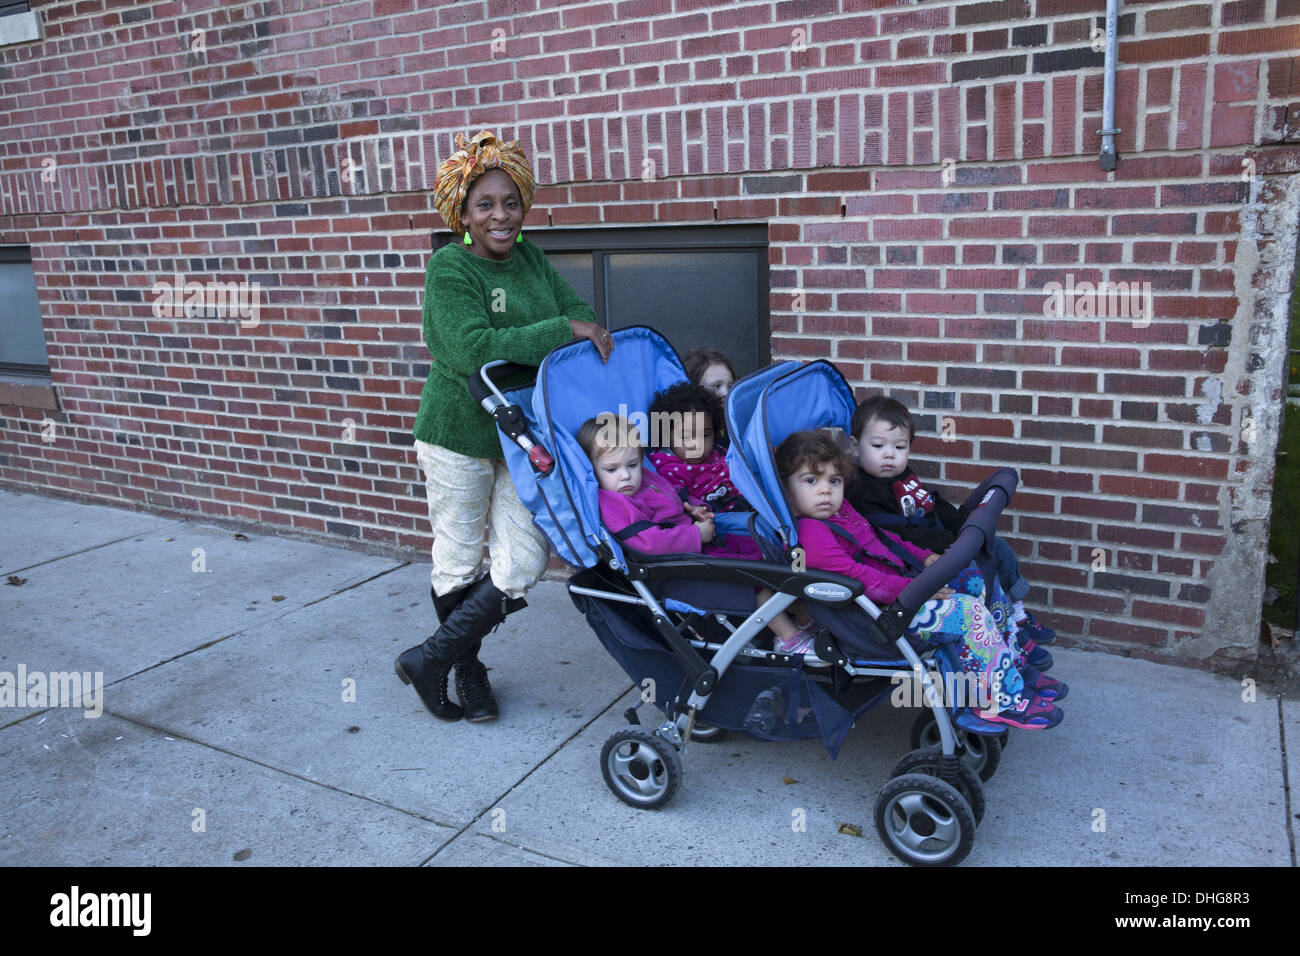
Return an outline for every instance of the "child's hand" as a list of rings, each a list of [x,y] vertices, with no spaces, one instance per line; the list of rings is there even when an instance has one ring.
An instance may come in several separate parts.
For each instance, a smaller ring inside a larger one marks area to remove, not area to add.
[[[694,522],[699,531],[702,544],[709,543],[715,538],[716,534],[714,523],[711,517]]]
[[[683,506],[687,512],[694,520],[701,521],[712,518],[712,513],[705,505],[692,505],[687,504]]]
[[[924,566],[928,567],[940,558],[940,555],[936,553],[931,553],[928,557],[924,559]]]
[[[953,596],[955,592],[952,588],[945,586],[935,593],[934,598],[939,599],[945,599]]]

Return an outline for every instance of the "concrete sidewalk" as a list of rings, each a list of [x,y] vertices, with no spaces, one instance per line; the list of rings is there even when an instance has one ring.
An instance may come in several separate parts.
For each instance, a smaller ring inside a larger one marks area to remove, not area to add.
[[[765,745],[736,734],[687,748],[682,789],[663,811],[638,811],[619,802],[603,785],[599,750],[635,697],[629,680],[601,647],[559,582],[544,582],[483,647],[503,717],[484,725],[439,723],[392,673],[393,656],[433,631],[428,568],[292,540],[235,533],[201,524],[0,490],[0,578],[24,583],[0,585],[0,673],[103,672],[102,717],[71,707],[0,706],[0,865],[564,865],[568,864],[901,865],[878,841],[872,820],[873,799],[907,744],[913,711],[880,708],[862,719],[833,763],[819,742]],[[1300,781],[1300,704],[1259,692],[1245,702],[1241,683],[1209,674],[1107,655],[1056,649],[1054,674],[1071,684],[1064,723],[1052,732],[1018,733],[986,791],[988,810],[967,865],[1293,865],[1297,808],[1285,781]],[[842,822],[860,827],[863,838],[839,832]],[[1284,769],[1283,734],[1292,753]]]

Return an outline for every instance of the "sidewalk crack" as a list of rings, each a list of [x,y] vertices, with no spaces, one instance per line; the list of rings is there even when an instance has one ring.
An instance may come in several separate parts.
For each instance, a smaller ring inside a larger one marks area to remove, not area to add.
[[[158,528],[127,535],[123,537],[93,545],[20,568],[6,570],[4,574],[16,574],[103,548],[130,540],[161,533],[178,525],[184,525],[186,521],[176,521],[171,524],[165,525]]]
[[[567,745],[612,708],[616,707],[622,698],[631,690],[637,689],[635,684],[619,691],[610,703],[558,744],[539,762],[495,799],[487,805],[451,838],[421,862],[420,866],[426,866],[438,855],[473,827],[477,822],[494,809],[525,781],[544,766]],[[528,852],[569,863],[569,861],[532,850]],[[502,840],[507,845],[527,850],[528,848]],[[586,865],[574,863],[573,865]]]

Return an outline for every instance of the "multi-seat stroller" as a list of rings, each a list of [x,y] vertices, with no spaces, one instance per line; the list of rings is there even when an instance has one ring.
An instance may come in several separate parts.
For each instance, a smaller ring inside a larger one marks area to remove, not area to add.
[[[969,515],[954,546],[911,581],[895,604],[877,608],[856,579],[806,568],[772,455],[776,445],[797,429],[847,429],[854,409],[853,392],[835,367],[824,361],[775,363],[736,382],[726,400],[727,460],[733,483],[755,511],[718,520],[719,531],[750,533],[767,560],[750,561],[695,554],[643,555],[622,544],[601,525],[594,472],[575,436],[582,423],[603,411],[618,412],[641,428],[655,392],[688,378],[674,349],[650,327],[617,330],[608,364],[585,339],[557,348],[535,370],[497,361],[470,378],[471,392],[497,420],[507,463],[521,498],[564,561],[578,569],[567,584],[571,597],[606,649],[634,682],[640,701],[625,714],[630,726],[614,733],[601,748],[600,765],[608,789],[629,805],[648,809],[666,806],[680,785],[685,744],[735,730],[761,740],[821,739],[834,759],[854,720],[890,697],[903,679],[919,678],[925,706],[912,730],[912,749],[895,766],[874,807],[875,824],[882,839],[898,858],[917,865],[954,865],[968,854],[985,807],[981,782],[997,770],[1006,729],[979,720],[940,692],[940,660],[903,632],[917,609],[973,559],[992,570],[985,544],[1016,487],[1016,474],[1006,468],[991,475],[962,506]],[[821,628],[813,655],[787,655],[763,648],[766,623],[797,599]],[[664,716],[642,726],[637,712],[651,702]],[[754,594],[763,586],[775,595],[757,608]],[[525,375],[533,380],[507,388],[497,383]]]

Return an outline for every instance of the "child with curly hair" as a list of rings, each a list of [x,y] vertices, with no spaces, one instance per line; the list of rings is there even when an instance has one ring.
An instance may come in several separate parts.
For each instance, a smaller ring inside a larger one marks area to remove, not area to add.
[[[935,553],[883,532],[879,534],[844,498],[845,480],[853,465],[829,436],[812,430],[792,433],[776,450],[776,465],[797,523],[798,540],[805,553],[807,566],[844,574],[862,581],[867,597],[881,606],[893,603],[910,582],[907,555],[926,567],[939,558]],[[982,697],[993,705],[977,715],[987,721],[1032,730],[1052,728],[1061,722],[1064,713],[1051,701],[1027,688],[1013,661],[1013,650],[1001,636],[986,605],[964,589],[973,585],[969,571],[955,582],[962,590],[944,586],[915,613],[906,633],[936,645],[948,645],[959,669],[977,674]]]

